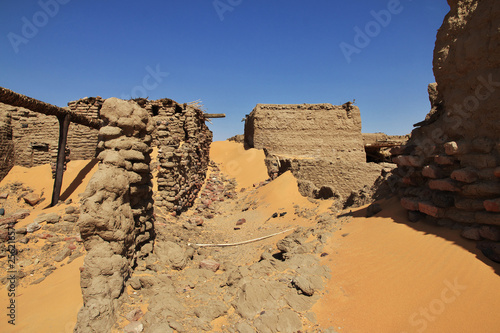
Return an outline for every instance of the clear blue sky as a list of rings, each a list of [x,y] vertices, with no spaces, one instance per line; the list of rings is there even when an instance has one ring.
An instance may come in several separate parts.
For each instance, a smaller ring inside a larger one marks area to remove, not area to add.
[[[122,1],[114,0],[25,0],[0,2],[0,86],[60,106],[65,106],[67,102],[88,96],[127,97],[171,98],[181,103],[201,99],[209,113],[227,113],[227,118],[212,121],[215,140],[221,140],[244,131],[241,119],[259,103],[293,104],[298,103],[324,103],[341,104],[354,98],[361,111],[364,132],[385,132],[389,134],[405,134],[410,132],[414,123],[422,120],[430,108],[426,88],[428,83],[433,82],[432,57],[436,33],[449,9],[445,0],[400,0],[367,1],[300,0],[166,0]],[[355,41],[356,27],[368,35]],[[351,45],[351,53],[347,58],[340,45]],[[378,24],[372,13],[383,11],[391,17],[380,15]]]

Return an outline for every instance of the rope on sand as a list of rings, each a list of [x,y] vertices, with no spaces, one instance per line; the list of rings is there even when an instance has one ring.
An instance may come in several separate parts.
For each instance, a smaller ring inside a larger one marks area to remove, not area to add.
[[[188,243],[188,246],[207,247],[226,247],[237,246],[252,243],[285,233],[296,229],[297,228],[292,228],[283,231],[265,236],[250,240],[235,243],[219,244],[198,244]]]

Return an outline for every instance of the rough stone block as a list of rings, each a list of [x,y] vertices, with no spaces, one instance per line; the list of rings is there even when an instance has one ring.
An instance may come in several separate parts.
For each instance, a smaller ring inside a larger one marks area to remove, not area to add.
[[[429,166],[425,166],[422,171],[422,175],[427,178],[436,179],[442,178],[443,177],[443,173],[441,169],[437,167],[432,165],[427,165]]]
[[[480,211],[484,210],[484,204],[483,200],[473,199],[468,198],[456,197],[455,200],[455,207],[461,210],[474,211]]]
[[[434,157],[434,161],[438,164],[441,165],[452,165],[454,164],[456,160],[454,157],[450,156],[443,155],[439,155]]]
[[[457,192],[459,192],[461,189],[458,183],[451,179],[440,179],[438,180],[433,180],[429,181],[428,185],[430,189],[442,191]]]
[[[486,212],[477,212],[476,214],[475,212],[475,217],[476,223],[483,224],[500,226],[500,214],[496,213]]]
[[[445,209],[441,208],[435,206],[430,203],[424,202],[419,202],[419,211],[427,215],[438,218],[441,218],[445,216]]]
[[[492,155],[476,154],[471,154],[473,155],[469,155],[461,156],[460,161],[461,165],[464,167],[471,167],[476,169],[480,169],[493,168],[497,166],[497,162],[496,157]]]
[[[484,201],[484,207],[487,211],[492,212],[500,213],[500,198],[495,199],[489,200]]]
[[[463,168],[465,169],[461,169],[453,171],[451,175],[451,178],[458,181],[466,183],[471,183],[476,182],[479,178],[477,173],[475,169],[469,168]]]
[[[471,224],[475,222],[475,214],[474,212],[464,211],[458,209],[452,208],[450,208],[446,210],[445,217],[448,219],[458,222]]]
[[[498,242],[500,241],[500,230],[498,227],[490,226],[481,226],[479,229],[479,235],[485,239],[493,241]]]
[[[486,182],[482,182],[474,183],[475,184],[466,185],[462,187],[462,191],[463,195],[473,197],[483,197],[500,196],[500,183],[496,182]]]

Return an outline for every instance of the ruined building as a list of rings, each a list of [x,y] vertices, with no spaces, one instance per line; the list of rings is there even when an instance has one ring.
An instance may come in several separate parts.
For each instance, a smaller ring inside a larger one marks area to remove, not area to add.
[[[352,204],[360,192],[372,187],[379,177],[384,166],[373,163],[366,163],[367,157],[365,151],[364,139],[361,131],[361,118],[359,108],[349,103],[339,106],[329,104],[270,105],[264,104],[258,104],[246,119],[245,128],[245,143],[246,147],[264,149],[266,153],[266,163],[270,176],[274,177],[290,169],[297,179],[300,191],[305,196],[320,198],[337,197],[342,204]]]
[[[500,3],[496,1],[455,1],[448,0],[451,9],[438,32],[434,53],[434,71],[436,83],[428,86],[432,109],[424,121],[416,125],[410,141],[399,152],[404,154],[394,159],[399,168],[395,171],[401,203],[410,213],[410,217],[415,220],[424,216],[441,224],[465,227],[463,236],[476,240],[485,240],[478,245],[488,257],[500,262],[500,201],[500,31]]]

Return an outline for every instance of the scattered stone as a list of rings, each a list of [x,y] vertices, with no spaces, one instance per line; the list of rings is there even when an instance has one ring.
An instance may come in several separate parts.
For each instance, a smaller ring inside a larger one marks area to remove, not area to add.
[[[7,199],[9,195],[9,193],[5,192],[1,193],[0,194],[0,199]]]
[[[34,206],[40,202],[41,201],[41,197],[38,195],[34,193],[30,193],[23,197],[24,201],[28,204],[32,206]]]
[[[25,235],[27,232],[27,228],[19,228],[15,230],[16,234]]]
[[[35,285],[41,283],[44,279],[45,281],[45,277],[46,276],[42,277],[32,282],[31,285]]]
[[[287,213],[288,212],[283,212],[278,215],[281,217],[282,217],[286,215]]]
[[[242,218],[243,219],[239,219],[236,223],[237,226],[242,225],[245,223],[246,223],[246,219]]]
[[[134,321],[136,322],[132,322],[126,326],[125,325],[124,332],[125,333],[139,333],[143,332],[144,327],[142,323],[138,322]]]
[[[411,222],[415,223],[421,220],[425,217],[425,214],[422,213],[417,211],[408,211],[408,220]]]
[[[26,244],[29,242],[29,239],[25,237],[21,239],[20,238],[19,243]]]
[[[164,242],[158,243],[155,247],[155,252],[159,259],[163,261],[169,262],[173,269],[180,270],[184,269],[187,264],[187,256],[184,250],[177,244],[170,241],[166,241],[168,242]]]
[[[304,277],[300,276],[298,277],[297,277],[292,280],[292,284],[298,289],[305,295],[310,296],[314,295],[315,290],[310,280]]]
[[[279,216],[278,213],[274,213],[272,216],[272,218],[277,218]]]
[[[219,269],[220,265],[219,263],[215,261],[210,259],[206,259],[206,260],[201,261],[199,266],[203,269],[207,269],[212,271],[215,272]]]
[[[42,213],[35,218],[34,222],[40,223],[45,222],[49,224],[54,224],[59,222],[60,218],[60,217],[58,214],[54,213],[44,214]]]
[[[71,255],[71,250],[69,248],[65,248],[59,252],[54,259],[56,262],[60,262],[62,261],[67,257]]]
[[[65,208],[65,213],[67,214],[71,214],[75,213],[76,209],[74,206],[69,206]]]
[[[5,209],[4,208],[0,208],[0,216],[3,216],[5,213]]]
[[[40,229],[42,227],[36,222],[34,222],[26,226],[26,229],[27,233],[32,233]]]

